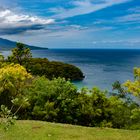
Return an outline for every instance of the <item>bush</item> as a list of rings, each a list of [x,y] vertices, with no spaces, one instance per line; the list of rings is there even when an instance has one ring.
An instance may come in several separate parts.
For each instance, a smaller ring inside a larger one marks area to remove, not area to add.
[[[133,103],[128,103],[117,96],[113,96],[107,97],[107,92],[105,91],[101,91],[101,90],[97,88],[93,88],[92,90],[84,89],[82,89],[79,93],[77,90],[75,86],[68,81],[64,79],[59,78],[57,79],[49,80],[44,77],[39,77],[35,79],[34,80],[32,85],[33,86],[28,89],[29,97],[30,107],[28,111],[31,112],[30,117],[28,118],[39,120],[49,121],[53,122],[66,123],[82,125],[87,126],[96,126],[120,128],[127,128],[132,125],[134,121],[133,122],[131,117],[132,113],[132,110],[138,106],[132,102]],[[138,119],[137,115],[136,118]]]
[[[69,114],[71,110],[72,111],[71,105],[74,103],[72,102],[78,94],[75,86],[70,83],[70,82],[60,78],[51,80],[51,81],[47,79],[44,77],[39,77],[33,81],[33,85],[32,86],[29,90],[29,99],[31,103],[31,109],[32,115],[34,119],[38,119],[50,121],[57,121],[62,122],[66,121],[64,117],[68,117],[68,112]]]
[[[0,105],[4,105],[10,109],[10,111],[12,107],[12,111],[15,112],[20,105],[20,108],[24,108],[29,105],[29,104],[26,99],[26,95],[25,88],[30,85],[32,77],[26,70],[23,66],[18,65],[20,64],[13,65],[15,64],[11,64],[9,65],[5,65],[4,67],[0,68]],[[17,101],[15,100],[17,102],[14,102],[15,104],[14,108],[13,105],[12,100],[17,99]],[[24,104],[23,102],[24,100]]]

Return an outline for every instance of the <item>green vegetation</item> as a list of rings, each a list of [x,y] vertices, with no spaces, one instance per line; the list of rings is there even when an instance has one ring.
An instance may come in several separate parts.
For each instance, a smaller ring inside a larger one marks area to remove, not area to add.
[[[5,61],[8,61],[6,62],[17,63],[24,66],[27,70],[29,72],[33,75],[36,76],[44,76],[49,79],[57,78],[59,77],[64,78],[68,80],[68,79],[73,81],[74,80],[81,80],[85,77],[84,76],[81,70],[77,67],[73,65],[68,64],[60,62],[53,62],[55,61],[50,62],[48,59],[44,58],[45,59],[37,58],[32,58],[32,55],[29,48],[27,48],[24,44],[20,43],[17,43],[17,47],[12,50],[12,55],[7,58],[9,59]]]
[[[51,62],[47,60],[49,59],[43,58],[45,59],[37,58],[32,58],[27,62],[26,60],[24,64],[23,64],[29,72],[33,75],[45,76],[46,78],[50,79],[57,78],[59,77],[64,78],[68,80],[68,79],[73,81],[74,80],[83,80],[84,77],[82,72],[79,68],[72,65],[60,62],[51,61]]]
[[[124,84],[124,85],[127,89],[127,92],[134,95],[135,96],[139,98],[140,98],[140,68],[134,68],[134,81],[127,80]]]
[[[17,121],[16,125],[11,127],[11,129],[8,129],[10,130],[6,132],[1,129],[0,130],[0,139],[3,140],[139,140],[140,138],[140,131],[120,130],[116,129],[104,128],[91,128],[78,126],[74,126],[65,124],[64,125],[60,124],[50,123],[35,121]]]
[[[17,64],[11,64],[4,66],[0,69],[0,79],[1,83],[0,94],[0,105],[4,105],[8,107],[13,114],[17,108],[21,108],[17,113],[18,119],[30,119],[47,121],[54,122],[74,124],[86,126],[99,127],[125,128],[128,129],[140,129],[139,109],[139,105],[132,101],[128,98],[124,96],[123,98],[119,95],[107,97],[108,91],[102,91],[98,88],[94,88],[91,90],[84,88],[79,92],[76,87],[69,81],[67,81],[63,78],[55,78],[51,80],[47,79],[44,77],[33,77],[28,73],[24,67]],[[16,99],[17,101],[13,108],[13,100]]]

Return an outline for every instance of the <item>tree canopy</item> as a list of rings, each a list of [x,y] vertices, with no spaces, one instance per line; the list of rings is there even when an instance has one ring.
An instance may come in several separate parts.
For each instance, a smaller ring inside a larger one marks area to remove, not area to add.
[[[29,48],[28,48],[22,43],[17,43],[16,46],[17,47],[12,50],[12,55],[8,57],[8,60],[12,62],[16,62],[20,64],[21,66],[23,62],[24,61],[28,61],[28,59],[32,57],[32,55]]]

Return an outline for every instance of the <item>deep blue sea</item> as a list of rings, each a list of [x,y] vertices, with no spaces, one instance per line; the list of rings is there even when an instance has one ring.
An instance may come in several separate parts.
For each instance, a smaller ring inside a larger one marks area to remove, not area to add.
[[[112,83],[118,80],[121,82],[123,82],[128,79],[133,80],[133,68],[136,67],[140,67],[140,50],[124,49],[51,49],[47,50],[41,50],[33,51],[33,56],[36,57],[46,57],[50,60],[53,60],[60,61],[76,65],[77,66],[82,70],[85,76],[85,80],[78,82],[73,83],[80,88],[84,86],[91,88],[95,86],[99,87],[102,89],[106,89],[111,90],[112,88]]]
[[[78,82],[73,83],[80,88],[84,86],[91,88],[95,86],[99,87],[102,89],[106,89],[111,90],[112,88],[111,84],[117,80],[121,82],[123,82],[128,79],[133,80],[133,68],[136,67],[140,67],[140,50],[124,49],[50,49],[46,50],[40,50],[32,51],[33,55],[33,57],[38,57],[47,58],[50,60],[60,61],[76,65],[77,66],[82,70],[85,76],[85,80]],[[4,52],[5,55],[8,52]]]

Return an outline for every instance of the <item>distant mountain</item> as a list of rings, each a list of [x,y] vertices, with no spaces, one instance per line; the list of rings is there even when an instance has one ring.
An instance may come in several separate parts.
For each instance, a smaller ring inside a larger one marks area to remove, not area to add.
[[[0,38],[0,51],[9,50],[10,50],[16,47],[16,43],[18,42],[11,41],[6,39]],[[46,49],[47,49],[49,48],[44,48],[33,46],[32,46],[25,44],[26,46],[32,50]]]

